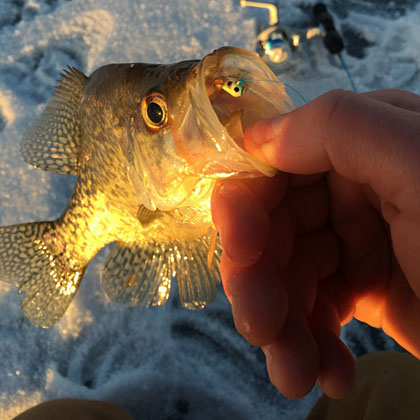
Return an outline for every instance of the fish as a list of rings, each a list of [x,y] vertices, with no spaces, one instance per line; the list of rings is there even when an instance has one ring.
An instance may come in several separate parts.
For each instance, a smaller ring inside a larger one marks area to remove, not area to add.
[[[50,328],[64,315],[79,287],[89,262],[105,246],[113,243],[101,276],[101,286],[110,300],[128,306],[162,306],[168,299],[173,279],[177,281],[181,307],[189,309],[202,309],[215,299],[220,281],[218,266],[221,249],[211,218],[210,202],[212,191],[218,178],[272,176],[277,171],[244,151],[243,138],[245,129],[257,120],[291,111],[296,106],[269,67],[254,53],[234,47],[221,47],[199,60],[192,60],[169,64],[128,63],[103,65],[88,76],[72,66],[64,70],[53,95],[39,117],[23,134],[20,151],[23,160],[37,168],[54,173],[77,176],[77,180],[67,208],[57,220],[26,223],[0,228],[0,280],[14,284],[22,296],[21,309],[28,320],[39,327]]]

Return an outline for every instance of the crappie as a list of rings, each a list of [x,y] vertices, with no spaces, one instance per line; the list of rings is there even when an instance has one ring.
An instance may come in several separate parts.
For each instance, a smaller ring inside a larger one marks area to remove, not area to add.
[[[210,197],[217,177],[273,175],[275,171],[246,153],[241,146],[244,130],[257,119],[287,112],[294,108],[294,104],[269,68],[254,54],[240,49],[225,47],[210,54],[200,61],[186,61],[169,65],[145,64],[110,64],[97,69],[88,77],[74,67],[65,71],[51,100],[41,115],[23,135],[20,153],[25,161],[44,170],[78,177],[69,205],[56,221],[36,222],[0,228],[0,280],[15,284],[24,295],[21,306],[26,317],[37,326],[50,327],[60,319],[73,299],[89,261],[107,244],[115,242],[105,265],[101,281],[105,291],[111,299],[125,305],[163,305],[168,298],[172,279],[177,279],[181,305],[189,309],[201,309],[215,298],[219,281],[217,266],[218,246],[214,266],[206,263],[212,225],[210,207]]]

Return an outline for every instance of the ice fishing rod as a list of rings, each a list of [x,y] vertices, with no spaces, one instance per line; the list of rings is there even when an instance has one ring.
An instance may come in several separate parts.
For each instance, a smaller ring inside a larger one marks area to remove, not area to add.
[[[344,49],[344,43],[341,36],[336,29],[334,23],[333,17],[328,11],[327,7],[322,3],[317,3],[313,9],[313,15],[318,24],[323,27],[325,31],[325,35],[323,37],[323,42],[326,49],[333,55],[337,55],[343,68],[346,73],[351,85],[352,89],[357,92],[355,85],[350,73],[341,53]]]
[[[333,17],[328,11],[327,7],[322,3],[315,4],[312,13],[315,20],[316,26],[301,30],[295,31],[287,30],[279,25],[278,12],[277,6],[271,3],[241,0],[241,7],[255,7],[268,10],[269,14],[269,26],[262,30],[257,37],[257,51],[263,59],[276,69],[279,66],[296,63],[296,57],[301,49],[302,44],[315,37],[322,37],[324,45],[328,52],[338,57],[339,61],[349,80],[353,90],[357,91],[353,80],[341,53],[344,48],[344,43],[341,36],[335,27]]]

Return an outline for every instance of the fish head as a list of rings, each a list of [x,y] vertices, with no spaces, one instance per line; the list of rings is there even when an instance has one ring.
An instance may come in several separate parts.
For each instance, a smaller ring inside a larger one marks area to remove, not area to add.
[[[187,198],[191,198],[195,195],[202,196],[210,191],[210,183],[202,180],[193,173],[187,162],[178,149],[174,137],[174,132],[177,120],[186,113],[186,109],[189,103],[186,88],[186,79],[198,61],[194,60],[167,65],[140,65],[138,77],[142,87],[132,94],[136,97],[136,106],[137,115],[128,122],[129,136],[126,152],[128,163],[127,167],[129,178],[136,193],[138,204],[143,206],[150,210],[169,211],[183,205],[188,205]]]
[[[295,107],[284,88],[269,68],[256,54],[234,47],[223,47],[208,55],[202,61],[186,61],[169,65],[133,64],[124,69],[123,83],[125,91],[119,98],[130,98],[126,105],[119,103],[126,115],[126,131],[123,154],[127,162],[126,169],[139,204],[149,209],[166,211],[198,202],[209,195],[216,179],[224,177],[240,177],[273,176],[277,170],[254,158],[244,149],[243,140],[245,129],[258,120],[287,112]],[[236,87],[242,88],[238,93]]]

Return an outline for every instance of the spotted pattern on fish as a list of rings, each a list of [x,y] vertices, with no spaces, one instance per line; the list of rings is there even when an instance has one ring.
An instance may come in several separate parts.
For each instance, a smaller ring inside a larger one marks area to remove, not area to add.
[[[15,284],[19,286],[19,293],[26,292],[22,302],[23,313],[34,323],[38,325],[51,325],[58,321],[66,310],[78,288],[84,272],[85,268],[77,267],[73,260],[66,258],[63,253],[57,252],[50,245],[49,240],[54,231],[54,222],[45,222],[10,226],[0,228],[0,258],[5,263],[0,265],[0,279]]]

